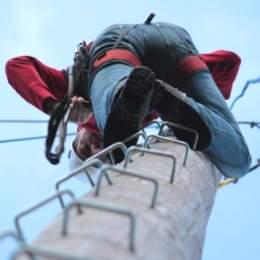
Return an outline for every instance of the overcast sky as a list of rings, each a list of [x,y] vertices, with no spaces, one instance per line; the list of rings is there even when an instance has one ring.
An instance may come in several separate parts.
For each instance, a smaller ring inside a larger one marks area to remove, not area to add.
[[[188,30],[200,52],[207,52],[219,49],[231,50],[239,54],[242,59],[241,68],[233,89],[231,100],[240,92],[246,80],[260,77],[260,39],[259,34],[260,22],[259,18],[260,4],[259,0],[237,1],[231,0],[207,1],[193,0],[185,1],[163,0],[100,1],[76,0],[72,1],[52,0],[41,1],[25,0],[0,0],[1,5],[0,12],[0,119],[48,119],[45,115],[21,99],[9,86],[5,77],[4,68],[6,61],[11,57],[23,54],[35,56],[47,64],[57,68],[65,68],[72,63],[73,49],[81,38],[91,41],[106,27],[114,23],[136,23],[143,22],[151,11],[156,13],[155,21],[165,21],[179,24]],[[240,180],[237,185],[233,185],[218,192],[208,229],[205,246],[203,260],[228,260],[233,259],[240,260],[245,259],[256,260],[260,259],[259,235],[260,231],[260,207],[259,203],[260,191],[259,187],[260,177],[260,169]],[[63,156],[62,163],[58,166],[51,166],[44,157],[44,140],[25,142],[0,144],[1,167],[0,172],[0,229],[13,229],[13,217],[20,211],[54,191],[54,184],[62,176],[68,173],[66,155]],[[233,110],[237,120],[259,120],[259,108],[260,84],[255,84],[250,87],[241,101],[237,104]],[[0,139],[45,135],[46,131],[46,125],[0,124]],[[32,216],[25,224],[26,235],[30,238],[34,237],[55,214],[57,210],[57,204],[52,207]],[[260,131],[244,125],[242,129],[250,148],[254,163],[260,156]],[[4,259],[13,247],[13,243],[9,240],[0,244],[0,259]],[[87,187],[76,188],[82,193]],[[70,147],[68,141],[67,152]]]

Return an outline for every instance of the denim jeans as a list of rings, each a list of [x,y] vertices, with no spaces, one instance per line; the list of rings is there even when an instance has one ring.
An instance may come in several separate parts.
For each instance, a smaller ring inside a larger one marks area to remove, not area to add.
[[[209,72],[202,72],[194,75],[178,88],[187,94],[187,103],[196,110],[207,125],[211,134],[211,143],[203,152],[208,155],[211,160],[225,176],[236,178],[242,177],[248,170],[251,162],[251,158],[247,146],[234,117],[227,106],[223,97]],[[117,63],[104,67],[95,75],[90,88],[90,96],[98,126],[103,133],[110,110],[115,96],[120,87],[120,82],[128,76],[132,70],[132,67],[121,63]]]
[[[227,105],[223,97],[209,72],[202,72],[196,74],[184,83],[182,91],[186,93],[188,97],[187,100],[190,105],[196,110],[207,125],[211,134],[211,141],[209,146],[203,151],[208,155],[211,160],[225,176],[236,178],[242,177],[249,169],[251,162],[251,157],[247,145],[236,121],[233,115]]]
[[[90,97],[97,124],[100,130],[102,135],[104,131],[107,119],[111,110],[112,104],[115,96],[118,91],[122,85],[121,82],[129,75],[133,68],[131,66],[121,63],[115,63],[117,64],[112,64],[101,69],[95,76],[90,87]]]

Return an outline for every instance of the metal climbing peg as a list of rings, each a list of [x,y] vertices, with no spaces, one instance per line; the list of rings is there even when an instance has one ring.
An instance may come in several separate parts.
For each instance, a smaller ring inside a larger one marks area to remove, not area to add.
[[[169,128],[177,129],[191,133],[193,136],[194,134],[194,139],[193,144],[191,148],[192,148],[194,151],[197,147],[199,136],[198,132],[195,130],[182,125],[166,121],[165,121],[161,124],[160,128],[159,135],[161,135],[163,131],[163,128],[166,126],[171,127]]]
[[[66,194],[67,195],[69,195],[74,201],[75,199],[75,195],[69,190],[63,190],[65,191],[61,191],[49,197],[34,205],[23,211],[17,215],[16,216],[14,221],[15,223],[17,234],[19,240],[25,243],[26,240],[25,239],[20,223],[21,218],[22,218],[27,215],[34,211],[38,210],[40,208],[45,205],[62,196]],[[78,208],[78,212],[81,213],[80,208]]]
[[[138,178],[143,179],[150,182],[154,185],[154,191],[153,193],[150,207],[152,208],[155,206],[156,200],[158,196],[159,184],[157,180],[153,178],[140,174],[136,172],[123,169],[107,165],[105,166],[104,166],[100,169],[99,176],[97,183],[95,192],[95,196],[98,196],[100,192],[100,188],[103,175],[109,171],[113,171],[118,173],[123,174],[127,176],[134,177]]]
[[[69,216],[69,212],[72,208],[76,206],[90,208],[114,213],[128,217],[130,221],[129,243],[129,250],[132,252],[136,251],[135,250],[135,244],[134,239],[135,241],[136,225],[136,221],[135,217],[133,213],[127,209],[108,204],[85,201],[77,200],[69,205],[65,210],[64,213],[64,217],[62,225],[62,235],[65,236],[67,235],[68,231]]]
[[[103,164],[99,159],[92,159],[92,160],[84,162],[81,166],[78,167],[74,170],[69,175],[64,177],[57,182],[55,186],[56,191],[58,192],[60,188],[61,184],[62,184],[72,178],[76,176],[82,172],[82,170],[85,170],[90,167],[96,166],[100,168]],[[59,199],[61,206],[64,210],[65,206],[62,198],[60,195]],[[113,184],[107,175],[105,176],[107,179],[109,184]],[[94,186],[94,182],[92,180],[93,184],[92,187]]]
[[[142,148],[136,147],[132,147],[130,148],[129,148],[127,153],[126,158],[124,162],[124,168],[127,168],[127,166],[130,160],[130,156],[134,153],[136,152],[140,152],[143,156],[144,153],[149,154],[155,155],[157,156],[171,159],[173,162],[173,166],[171,171],[170,182],[171,183],[175,182],[174,181],[174,177],[176,165],[176,157],[169,153],[168,153],[153,149],[153,150]]]
[[[185,153],[183,162],[183,166],[187,165],[186,164],[187,159],[188,155],[189,147],[188,143],[181,141],[170,138],[168,138],[156,135],[148,135],[146,139],[144,144],[144,148],[145,148],[149,147],[149,143],[151,139],[154,139],[159,141],[170,142],[176,144],[178,144],[185,147]]]

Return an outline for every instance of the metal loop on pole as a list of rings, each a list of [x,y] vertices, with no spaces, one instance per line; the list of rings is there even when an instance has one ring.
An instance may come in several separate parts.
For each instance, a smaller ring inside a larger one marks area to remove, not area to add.
[[[103,175],[109,171],[111,171],[126,175],[132,177],[140,178],[141,179],[151,182],[154,186],[154,191],[152,196],[151,205],[151,206],[149,207],[154,208],[158,194],[159,184],[157,180],[153,178],[143,175],[133,171],[126,170],[121,168],[117,168],[112,166],[107,165],[105,166],[104,166],[100,169],[99,176],[97,183],[95,192],[95,196],[98,196],[100,193],[100,188]]]
[[[65,191],[61,191],[49,197],[34,205],[23,211],[17,215],[16,216],[14,220],[17,233],[19,240],[20,240],[25,243],[25,239],[20,223],[21,218],[22,218],[27,215],[34,211],[38,210],[38,209],[47,204],[60,197],[64,195],[69,195],[74,201],[75,199],[75,195],[69,190],[63,190]],[[78,209],[79,213],[81,212],[79,207]]]
[[[24,246],[24,247],[16,252],[11,256],[10,260],[14,260],[19,259],[20,256],[25,255],[30,259],[32,260],[36,258],[34,257],[45,257],[49,259],[62,260],[90,260],[90,258],[82,257],[80,257],[62,252],[60,252],[49,250],[38,248],[34,246]]]
[[[144,148],[149,148],[149,143],[151,139],[155,139],[157,141],[171,142],[172,143],[184,146],[185,148],[185,153],[183,162],[183,166],[187,165],[186,164],[187,159],[188,155],[189,147],[188,143],[181,141],[170,138],[160,136],[156,135],[148,135],[146,139],[144,144]]]
[[[100,167],[103,165],[102,161],[98,159],[92,159],[94,160],[84,162],[84,163],[72,171],[69,175],[64,177],[57,182],[55,186],[56,191],[58,192],[60,188],[60,185],[65,182],[81,173],[81,171],[85,170],[86,172],[87,168],[95,166]],[[60,195],[59,199],[61,206],[64,210],[65,206],[62,198]],[[92,179],[91,179],[93,183],[92,187],[95,185]],[[107,178],[109,178],[108,175]]]
[[[173,167],[172,167],[170,179],[170,183],[172,183],[174,182],[174,178],[176,166],[176,157],[169,153],[159,151],[154,149],[152,150],[144,148],[134,147],[130,147],[132,148],[129,148],[127,153],[126,158],[124,162],[124,168],[127,168],[127,166],[130,160],[130,156],[134,153],[136,152],[140,152],[143,156],[144,153],[155,155],[158,156],[172,159],[173,163]]]
[[[87,162],[93,159],[101,159],[102,161],[102,157],[109,155],[110,153],[117,149],[120,149],[123,153],[125,157],[127,152],[127,147],[121,142],[117,142],[111,145],[99,152],[87,159],[85,162]]]
[[[136,222],[135,217],[133,213],[127,209],[126,209],[119,207],[113,206],[115,205],[102,204],[94,202],[85,201],[77,200],[69,205],[64,211],[64,217],[62,225],[62,235],[65,236],[67,235],[68,231],[69,213],[70,209],[76,206],[91,208],[114,213],[122,215],[128,217],[130,221],[129,244],[129,250],[132,252],[136,251],[135,250],[135,245],[134,241],[135,237]]]
[[[126,143],[131,141],[137,138],[142,137],[145,141],[146,136],[147,136],[144,131],[140,130],[142,131],[137,131],[139,132],[135,133],[127,138],[123,140],[123,143]]]
[[[173,123],[171,122],[165,121],[161,124],[160,128],[159,135],[161,135],[164,127],[167,126],[171,128],[179,129],[190,133],[194,135],[194,139],[192,147],[192,148],[194,151],[197,147],[199,137],[199,133],[195,130],[181,125],[179,124]]]

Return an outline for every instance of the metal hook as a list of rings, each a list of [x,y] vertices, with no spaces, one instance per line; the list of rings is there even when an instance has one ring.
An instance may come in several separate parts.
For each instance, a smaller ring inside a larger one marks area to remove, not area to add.
[[[192,148],[194,151],[197,147],[199,137],[199,133],[195,130],[181,125],[179,124],[174,123],[166,121],[165,121],[161,124],[160,128],[159,135],[161,135],[164,127],[167,126],[185,131],[192,133],[194,136],[194,141],[192,147]]]
[[[171,171],[170,182],[171,183],[175,182],[174,181],[174,179],[176,164],[176,157],[169,153],[158,151],[160,150],[151,150],[143,148],[136,147],[132,147],[128,149],[128,154],[127,152],[126,158],[124,162],[124,168],[127,168],[128,163],[130,160],[130,155],[134,153],[135,152],[141,152],[143,156],[144,152],[145,153],[159,156],[172,159],[173,163],[173,167]]]
[[[56,191],[58,192],[61,184],[76,176],[81,173],[82,170],[85,170],[90,167],[94,166],[101,167],[103,164],[101,160],[97,159],[92,159],[94,160],[84,162],[84,163],[71,172],[72,173],[67,176],[66,176],[58,181],[55,186]],[[64,209],[65,207],[62,197],[59,197],[59,200],[62,208]],[[92,188],[94,185],[94,183],[92,179],[91,179],[93,183]],[[108,178],[110,177],[106,176],[107,179],[110,179]],[[111,182],[110,180],[109,185]]]
[[[105,166],[104,166],[100,169],[99,176],[97,183],[95,192],[95,196],[98,196],[100,192],[100,188],[103,175],[108,171],[112,171],[127,175],[133,177],[135,177],[149,181],[154,185],[154,191],[152,196],[151,205],[151,206],[149,207],[154,208],[158,194],[159,184],[157,180],[153,178],[140,174],[136,172],[123,169],[114,167],[112,166],[107,165]]]
[[[75,206],[85,207],[105,211],[111,212],[125,216],[127,216],[130,220],[129,244],[129,250],[132,252],[136,251],[135,250],[135,245],[134,240],[135,236],[136,222],[135,217],[133,213],[127,209],[122,208],[120,207],[116,207],[112,205],[96,203],[96,202],[83,201],[77,200],[69,205],[65,210],[64,213],[64,217],[62,227],[62,235],[65,236],[67,235],[68,231],[69,213],[70,209],[74,207]]]
[[[185,142],[173,139],[160,136],[156,135],[149,135],[146,139],[144,144],[144,148],[145,148],[149,147],[149,143],[150,139],[154,138],[155,139],[161,141],[169,142],[181,145],[185,147],[185,154],[183,162],[183,166],[187,165],[186,164],[187,158],[188,157],[189,145]]]
[[[25,238],[21,228],[20,222],[21,218],[38,209],[43,206],[60,197],[63,195],[67,194],[68,195],[74,200],[75,200],[75,195],[69,190],[63,190],[65,191],[60,191],[36,204],[23,211],[17,215],[16,216],[14,220],[18,238],[23,242],[25,243]],[[79,209],[78,207],[78,212],[81,213],[80,207]]]

